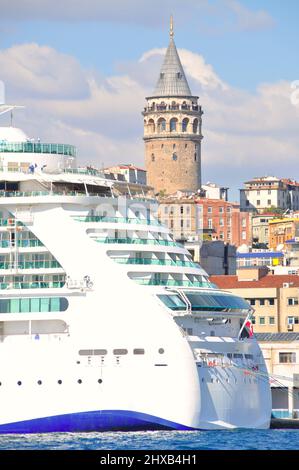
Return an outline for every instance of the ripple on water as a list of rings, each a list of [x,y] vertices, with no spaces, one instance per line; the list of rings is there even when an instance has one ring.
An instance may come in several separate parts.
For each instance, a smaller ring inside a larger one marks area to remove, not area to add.
[[[299,429],[273,429],[271,430],[248,430],[218,431],[168,431],[134,432],[80,433],[62,433],[19,435],[0,435],[0,450],[29,450],[44,450],[48,449],[55,450],[139,450],[209,450],[220,449],[229,450],[262,449],[267,450],[281,449],[285,450],[298,449],[299,435]]]

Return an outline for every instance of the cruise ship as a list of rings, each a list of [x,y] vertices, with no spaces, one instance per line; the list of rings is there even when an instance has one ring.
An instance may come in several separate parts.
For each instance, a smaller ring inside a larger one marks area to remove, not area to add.
[[[269,382],[261,351],[249,328],[252,309],[246,301],[211,284],[205,271],[193,261],[188,251],[173,239],[169,231],[156,217],[157,204],[139,184],[130,185],[125,181],[93,169],[77,167],[75,147],[66,144],[46,143],[29,138],[22,130],[12,126],[2,126],[0,133],[0,433],[26,433],[134,430],[195,430],[247,428],[268,428],[270,419],[271,405]],[[2,112],[9,110],[9,106],[2,106]]]

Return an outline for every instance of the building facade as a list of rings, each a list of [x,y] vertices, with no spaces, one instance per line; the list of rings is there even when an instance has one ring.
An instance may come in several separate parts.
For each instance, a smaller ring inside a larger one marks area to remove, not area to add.
[[[197,96],[192,95],[173,39],[173,27],[171,22],[170,40],[156,87],[152,95],[146,98],[147,102],[143,112],[144,126],[145,156],[148,184],[153,187],[157,193],[171,194],[179,190],[189,190],[195,192],[201,187],[201,143],[202,137],[201,126],[203,113]]]
[[[299,210],[299,183],[293,180],[287,179],[281,179],[271,176],[266,176],[264,177],[258,177],[244,183],[245,187],[244,189],[240,189],[240,206],[242,211],[254,211],[263,212],[270,208],[282,209],[282,211],[291,210]]]
[[[251,220],[252,234],[252,248],[263,249],[268,248],[269,244],[269,221],[273,219],[276,216],[273,214],[252,214]]]
[[[269,249],[275,249],[279,246],[283,247],[287,242],[292,241],[299,241],[299,216],[294,217],[276,218],[269,221]]]
[[[227,290],[236,294],[244,298],[251,304],[254,311],[254,332],[259,333],[281,333],[294,332],[299,333],[299,275],[269,275],[266,267],[253,267],[249,268],[238,269],[236,276],[211,276],[211,281],[215,283],[219,288]]]
[[[238,204],[218,199],[209,199],[193,196],[186,197],[177,195],[172,197],[160,198],[158,214],[161,221],[169,227],[176,239],[182,239],[194,241],[199,239],[213,241],[219,240],[232,245],[239,246],[243,244],[249,245],[251,240],[250,214],[247,212],[240,212]]]
[[[265,361],[270,379],[272,398],[272,413],[275,418],[299,418],[299,333],[267,334],[260,333],[256,335],[260,345]]]

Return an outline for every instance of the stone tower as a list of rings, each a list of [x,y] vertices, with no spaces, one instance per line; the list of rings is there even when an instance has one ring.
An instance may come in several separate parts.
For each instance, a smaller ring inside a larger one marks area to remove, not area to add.
[[[173,23],[171,17],[170,32],[170,40],[155,90],[152,96],[146,98],[147,104],[143,111],[144,121],[144,134],[147,177],[147,184],[154,187],[155,191],[170,194],[180,190],[197,191],[201,185],[201,144],[202,136],[201,132],[202,110],[198,102],[198,97],[192,95],[174,42]]]

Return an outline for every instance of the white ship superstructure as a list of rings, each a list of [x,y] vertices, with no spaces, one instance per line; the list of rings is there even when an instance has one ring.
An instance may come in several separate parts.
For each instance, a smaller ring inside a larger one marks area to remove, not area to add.
[[[242,427],[265,428],[269,426],[271,402],[268,378],[260,348],[246,326],[251,314],[251,306],[242,299],[218,289],[209,283],[207,275],[183,246],[175,242],[169,232],[154,216],[156,203],[148,198],[140,185],[128,186],[126,182],[94,170],[76,168],[75,147],[61,144],[50,144],[29,140],[21,130],[0,127],[0,390],[0,433],[153,429],[216,429]]]

